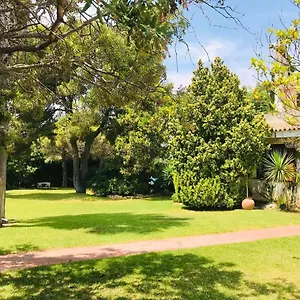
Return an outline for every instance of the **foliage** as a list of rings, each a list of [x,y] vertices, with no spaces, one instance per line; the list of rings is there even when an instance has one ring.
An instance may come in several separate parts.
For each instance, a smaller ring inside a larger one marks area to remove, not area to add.
[[[98,24],[101,29],[101,34],[95,30],[82,41],[66,39],[67,49],[72,57],[76,57],[85,61],[85,65],[76,65],[75,69],[71,71],[65,70],[66,77],[57,74],[57,85],[54,90],[56,106],[64,113],[57,116],[56,127],[54,131],[55,137],[54,144],[72,154],[74,167],[73,182],[78,192],[85,192],[88,169],[88,160],[95,141],[100,134],[113,144],[124,124],[119,124],[118,117],[128,105],[137,106],[141,102],[147,102],[152,93],[158,88],[159,82],[164,73],[165,69],[162,65],[162,57],[160,52],[148,54],[140,52],[132,42],[128,42],[125,35],[104,25]],[[83,76],[87,81],[82,80]]]
[[[270,62],[261,55],[252,59],[252,65],[257,71],[261,84],[262,89],[257,92],[257,96],[261,97],[260,92],[264,93],[274,92],[281,101],[283,103],[286,110],[290,109],[299,110],[298,101],[298,96],[300,92],[300,59],[299,55],[300,43],[299,34],[300,18],[295,16],[295,18],[288,27],[287,25],[282,29],[269,28],[268,39],[269,47],[271,51],[270,56],[272,60]],[[300,3],[298,0],[294,0],[295,8],[299,13]],[[292,118],[289,122],[297,122],[296,118]]]
[[[166,161],[164,165],[164,167],[162,171],[162,177],[163,183],[167,189],[168,190],[174,192],[174,181],[175,171],[174,167],[170,162]]]
[[[249,98],[249,101],[252,101],[256,111],[260,113],[266,113],[273,112],[275,111],[274,96],[274,91],[268,91],[264,89],[264,87],[259,84],[253,89],[247,92],[247,98]]]
[[[66,154],[65,155],[69,157],[71,152],[69,144],[65,143],[59,143],[59,141],[54,139],[51,140],[50,138],[46,137],[40,137],[34,144],[36,148],[40,150],[43,154],[45,159],[45,162],[60,161],[61,161],[63,157],[62,156],[64,152]]]
[[[141,102],[132,104],[125,107],[123,112],[119,115],[118,120],[121,130],[115,142],[116,154],[119,155],[122,160],[121,172],[128,175],[135,174],[140,172],[155,173],[158,168],[162,168],[167,155],[164,133],[166,127],[165,116],[163,111],[169,104],[172,101],[170,87],[164,86],[156,89],[156,91],[143,98]]]
[[[23,78],[10,83],[10,92],[5,100],[7,105],[6,114],[9,125],[9,129],[5,136],[5,147],[8,154],[7,173],[7,184],[8,188],[25,187],[30,187],[36,183],[35,173],[43,162],[43,154],[35,147],[34,142],[39,136],[49,134],[52,128],[54,111],[49,104],[50,97],[45,96],[42,90],[38,89],[37,84],[32,79],[33,77],[38,78],[38,74],[34,72]],[[5,92],[4,88],[1,92]]]
[[[163,164],[160,164],[150,172],[143,171],[132,173],[127,173],[121,172],[122,168],[122,164],[119,159],[119,162],[115,164],[114,169],[108,168],[100,164],[100,168],[95,168],[94,174],[90,174],[89,186],[96,196],[119,195],[123,196],[160,194],[169,194],[173,189],[171,178],[165,179],[163,171]]]
[[[283,182],[290,182],[296,179],[295,178],[296,173],[294,161],[295,159],[292,154],[288,154],[285,152],[282,153],[278,151],[273,151],[263,160],[265,171],[265,176],[266,180],[272,182],[272,183]]]
[[[295,157],[291,154],[287,154],[286,152],[272,151],[264,160],[265,178],[272,192],[272,200],[277,202],[282,208],[289,210],[294,210],[297,205],[297,191],[296,187],[298,183],[298,177],[296,173],[295,164]]]
[[[130,195],[136,195],[140,194],[144,195],[157,194],[163,194],[172,192],[172,174],[167,174],[168,169],[165,166],[165,160],[155,157],[147,157],[147,152],[141,153],[139,157],[132,161],[132,167],[125,164],[126,160],[120,154],[121,148],[116,149],[112,144],[110,153],[102,153],[100,157],[98,157],[98,166],[90,170],[89,186],[96,196],[119,195],[125,196]],[[147,159],[150,165],[144,164],[143,168],[137,169],[137,162],[145,161]],[[145,147],[145,151],[149,151],[151,153],[152,150]],[[137,143],[132,141],[129,147]],[[128,151],[127,147],[124,151]],[[121,143],[117,145],[120,147]],[[123,134],[122,138],[125,138]],[[162,150],[158,150],[159,153]],[[156,150],[152,151],[155,153]]]
[[[43,154],[33,151],[29,153],[25,153],[22,155],[14,155],[9,157],[7,164],[7,185],[8,189],[24,187],[31,188],[36,182],[34,175],[40,166],[43,161]]]
[[[179,7],[182,3],[171,2],[166,0],[154,1],[150,0],[133,2],[127,2],[116,0],[99,2],[95,0],[87,1],[87,5],[83,8],[82,1],[70,1],[58,0],[45,3],[37,3],[31,0],[20,3],[14,1],[4,0],[0,7],[2,17],[0,21],[0,58],[5,60],[5,66],[0,65],[0,73],[25,70],[40,67],[52,67],[65,59],[65,52],[58,56],[56,51],[49,51],[49,48],[60,47],[68,37],[82,39],[80,31],[85,29],[89,30],[94,29],[101,31],[95,23],[105,24],[127,34],[128,40],[135,41],[138,48],[151,51],[159,49],[164,51],[167,44],[171,42],[174,36],[181,38],[184,31],[186,21],[181,15]],[[38,60],[26,53],[36,53],[43,51]],[[24,57],[31,58],[24,63]],[[87,10],[89,6],[93,6],[92,10]],[[19,55],[11,55],[16,53]]]
[[[186,27],[187,21],[182,15],[182,10],[187,9],[194,1],[160,0],[156,1],[148,0],[129,2],[117,0],[107,1],[88,0],[84,1],[69,1],[59,0],[42,3],[30,0],[21,3],[17,1],[3,0],[0,6],[0,11],[3,16],[0,20],[0,59],[6,60],[6,65],[11,65],[11,67],[0,68],[0,73],[7,71],[18,71],[27,70],[34,67],[49,67],[59,63],[61,55],[47,50],[50,46],[64,43],[65,39],[71,36],[76,36],[81,39],[80,31],[84,28],[97,28],[96,22],[107,25],[127,34],[129,40],[133,40],[138,48],[150,51],[155,50],[165,51],[167,45],[175,38],[182,40]],[[218,12],[225,17],[232,19],[238,23],[236,16],[236,12],[233,7],[227,5],[227,1],[209,0],[197,4],[203,13],[205,7]],[[48,55],[40,55],[40,59],[31,59],[25,64],[20,64],[20,60],[29,53],[41,53]],[[15,55],[8,64],[8,56],[15,53],[22,55]]]
[[[117,121],[118,133],[115,140],[112,145],[113,157],[109,158],[113,166],[107,166],[101,160],[100,167],[91,181],[91,185],[97,194],[105,195],[110,194],[139,194],[164,193],[172,190],[172,184],[164,178],[164,171],[166,164],[167,150],[164,133],[166,126],[164,110],[172,100],[170,96],[170,92],[168,87],[157,88],[155,92],[150,94],[139,102],[127,105],[118,113],[116,121]]]
[[[106,170],[101,169],[96,172],[95,176],[91,179],[91,188],[94,194],[97,196],[118,195],[123,196],[130,196],[140,194],[145,195],[150,194],[149,176],[145,174],[138,174],[127,176],[122,174],[117,170],[112,171]]]
[[[252,167],[259,163],[267,149],[266,138],[269,132],[262,115],[257,114],[253,102],[246,99],[246,91],[240,88],[240,82],[236,75],[231,73],[218,57],[212,64],[210,69],[206,67],[199,61],[198,69],[194,73],[193,80],[187,95],[183,96],[173,110],[173,120],[170,120],[170,139],[169,143],[172,161],[176,170],[176,176],[175,197],[189,207],[201,209],[210,207],[221,208],[230,208],[243,199],[241,189],[243,190],[243,178],[247,178],[251,172]],[[210,191],[210,186],[214,188]]]
[[[206,208],[224,208],[226,207],[231,208],[235,204],[233,199],[229,195],[225,185],[221,181],[219,175],[214,178],[200,178],[198,182],[194,181],[196,174],[192,172],[187,171],[179,176],[178,182],[179,190],[177,196],[180,199],[184,199],[182,202],[189,208],[194,210]],[[185,198],[189,195],[188,199]]]
[[[300,19],[295,12],[295,18],[290,25],[284,25],[283,29],[270,28],[268,34],[268,45],[269,43],[271,61],[269,61],[261,55],[252,59],[252,64],[257,71],[261,84],[262,89],[256,95],[260,97],[261,93],[265,93],[274,92],[279,105],[278,106],[279,111],[285,118],[288,123],[293,124],[298,124],[300,92],[300,59],[299,55],[300,43],[299,33]],[[292,159],[285,154],[275,153],[270,156],[267,162],[269,170],[267,170],[267,178],[276,191],[276,186],[283,185],[284,187],[281,194],[288,209],[294,208],[297,196],[296,190],[297,180],[294,169],[291,163]],[[299,0],[294,0],[295,10],[299,12],[300,6]],[[277,197],[273,192],[273,199],[278,201]]]
[[[119,0],[105,1],[88,0],[84,1],[67,1],[63,0],[49,1],[17,1],[3,0],[0,4],[0,76],[15,84],[16,78],[27,77],[35,83],[36,79],[30,72],[43,74],[49,71],[67,77],[71,74],[83,82],[87,82],[93,86],[100,82],[110,83],[109,87],[102,87],[99,100],[105,101],[110,90],[118,90],[119,96],[124,89],[124,82],[133,86],[131,79],[124,70],[124,66],[118,56],[117,68],[112,72],[97,61],[90,61],[104,54],[110,54],[109,58],[114,58],[114,49],[120,49],[112,46],[108,51],[96,51],[93,42],[105,46],[106,39],[97,39],[102,33],[103,26],[112,28],[126,40],[134,52],[151,58],[159,53],[161,59],[165,53],[168,44],[172,42],[172,38],[175,37],[181,40],[185,31],[187,23],[179,8],[186,9],[188,5],[187,1],[150,0],[124,2]],[[8,102],[0,97],[0,143],[0,228],[5,206],[6,167],[6,148],[8,121],[6,121]],[[79,159],[77,138],[72,138],[73,148],[77,161],[74,165],[74,170],[85,170],[79,174],[74,174],[74,183],[78,192],[85,192],[85,181],[88,165],[87,161],[91,144],[86,147],[85,163],[78,165]],[[213,0],[202,3],[228,17],[232,17],[232,10],[223,2]],[[131,65],[125,63],[125,70],[131,70]],[[127,89],[125,95],[124,99],[131,99]],[[35,105],[35,100],[26,102],[31,106]],[[127,53],[131,54],[131,50],[122,52],[125,58]],[[139,73],[140,78],[144,79],[145,74]],[[41,83],[42,90],[48,86]],[[141,67],[144,62],[137,59]],[[4,87],[0,86],[1,95]],[[114,99],[116,95],[107,98]],[[90,12],[89,7],[94,7]],[[22,76],[25,72],[27,76]],[[131,92],[131,96],[136,95]]]

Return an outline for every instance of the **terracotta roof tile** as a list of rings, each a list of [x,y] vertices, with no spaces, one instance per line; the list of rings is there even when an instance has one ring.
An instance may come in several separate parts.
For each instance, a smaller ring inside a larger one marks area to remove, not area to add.
[[[270,126],[273,131],[287,131],[300,130],[300,124],[298,125],[289,124],[283,115],[279,115],[265,114],[265,119],[268,125]]]

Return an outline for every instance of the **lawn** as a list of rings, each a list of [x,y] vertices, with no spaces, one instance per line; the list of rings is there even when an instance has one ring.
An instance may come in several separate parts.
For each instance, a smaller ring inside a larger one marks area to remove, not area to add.
[[[20,300],[33,299],[53,299],[57,300],[74,299],[82,300],[103,299],[117,300],[146,299],[183,299],[202,300],[211,299],[215,300],[240,299],[300,299],[300,256],[299,251],[300,237],[284,238],[258,241],[250,243],[244,243],[200,248],[191,250],[166,252],[82,262],[30,269],[0,274],[0,299]]]
[[[171,200],[161,198],[130,200],[110,200],[89,195],[76,195],[73,190],[16,190],[7,192],[7,217],[16,221],[10,226],[0,229],[0,239],[5,242],[0,244],[0,254],[55,248],[108,244],[140,240],[159,239],[171,237],[235,231],[247,229],[264,228],[283,225],[300,224],[300,214],[288,213],[276,211],[264,211],[260,210],[248,211],[239,210],[215,212],[196,212],[184,210],[179,204],[174,204]]]

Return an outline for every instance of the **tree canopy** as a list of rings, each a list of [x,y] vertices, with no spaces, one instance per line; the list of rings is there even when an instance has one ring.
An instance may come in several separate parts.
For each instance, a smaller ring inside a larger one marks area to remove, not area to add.
[[[0,4],[0,74],[1,78],[0,95],[4,94],[8,91],[14,89],[14,85],[25,77],[34,83],[38,83],[39,92],[47,90],[53,97],[58,96],[41,78],[43,74],[48,73],[54,74],[54,78],[62,78],[69,83],[63,87],[67,88],[70,82],[69,77],[74,76],[86,85],[91,84],[99,89],[89,89],[89,96],[83,98],[92,99],[98,97],[105,101],[113,98],[111,94],[112,89],[118,92],[117,99],[124,99],[136,96],[128,86],[134,87],[141,91],[147,87],[149,82],[143,85],[134,78],[127,79],[126,66],[130,72],[132,65],[125,66],[126,60],[122,61],[122,57],[117,56],[119,68],[113,70],[99,67],[98,62],[111,50],[113,54],[114,47],[101,53],[97,48],[101,42],[105,47],[106,41],[100,39],[103,28],[109,27],[126,39],[134,53],[145,54],[148,59],[151,52],[155,57],[158,53],[162,56],[174,37],[182,39],[186,26],[186,21],[182,16],[181,11],[187,8],[192,2],[178,0],[140,0],[134,1],[112,0],[108,1],[88,0],[43,0],[39,1],[29,0],[3,0]],[[0,150],[0,226],[4,210],[6,166],[8,132],[10,117],[8,109],[8,103],[13,98],[1,97],[0,102],[0,135],[1,139]],[[207,1],[194,1],[199,6],[206,6],[220,13],[225,17],[234,18],[232,8],[227,5],[227,1],[211,0]],[[37,95],[25,103],[34,107],[40,100]],[[145,70],[141,68],[141,73],[135,75],[145,75]],[[85,43],[88,36],[90,44]],[[132,59],[131,52],[128,58]]]
[[[261,89],[256,91],[257,93],[256,97],[263,97],[261,93],[270,92],[275,93],[284,105],[286,110],[299,110],[300,78],[300,41],[299,34],[300,18],[296,17],[289,25],[284,25],[282,29],[270,28],[268,32],[268,40],[270,52],[269,57],[271,59],[265,59],[260,55],[257,57],[252,59],[252,64],[257,71],[260,82]],[[300,0],[294,0],[295,7],[299,13],[300,5]],[[287,121],[294,122],[300,122],[296,119],[292,118]]]
[[[251,172],[253,166],[258,164],[266,150],[266,138],[268,134],[268,130],[262,115],[258,115],[252,102],[247,99],[245,89],[240,88],[239,78],[229,70],[220,59],[216,58],[209,69],[200,60],[187,94],[179,102],[174,111],[174,119],[170,124],[171,128],[169,141],[172,160],[175,170],[175,179],[176,199],[191,208],[198,209],[212,207],[218,208],[233,207],[237,202],[242,200],[245,180]]]

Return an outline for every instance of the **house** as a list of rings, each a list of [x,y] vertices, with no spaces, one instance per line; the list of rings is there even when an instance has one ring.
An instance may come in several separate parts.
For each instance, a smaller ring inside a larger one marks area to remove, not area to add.
[[[300,95],[296,90],[295,86],[289,85],[291,86],[284,86],[280,87],[275,95],[274,101],[276,114],[266,114],[265,119],[272,131],[272,135],[269,141],[273,149],[284,150],[288,153],[292,153],[295,157],[295,164],[297,172],[300,173],[300,161],[297,153],[300,152]],[[278,54],[276,56],[277,61],[284,65],[288,65],[288,62],[282,55]]]
[[[295,158],[294,163],[297,174],[300,174],[300,95],[294,86],[284,86],[279,89],[275,96],[275,114],[265,114],[265,119],[272,132],[269,142],[272,150],[277,150],[281,152],[285,151],[289,154],[292,154]],[[265,189],[264,181],[258,179],[253,181],[249,188],[252,190],[254,200],[266,200],[267,191]],[[297,185],[295,193],[295,205],[300,209],[300,185]],[[275,192],[275,197],[278,197],[282,194],[284,185],[282,184],[278,184],[273,192],[273,199]],[[281,56],[277,56],[278,61],[283,64],[287,64],[286,60]],[[263,178],[261,171],[258,177]]]

